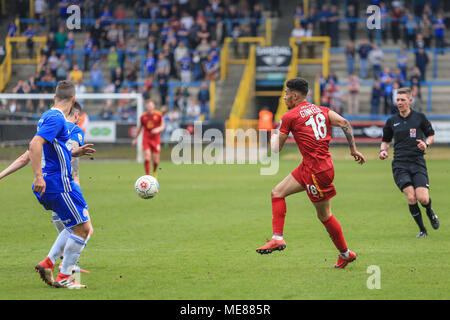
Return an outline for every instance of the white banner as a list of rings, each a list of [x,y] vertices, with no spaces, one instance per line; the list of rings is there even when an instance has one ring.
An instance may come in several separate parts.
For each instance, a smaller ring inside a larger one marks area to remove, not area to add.
[[[85,139],[87,143],[94,142],[107,142],[112,143],[116,142],[116,121],[89,121],[85,135]]]
[[[435,132],[434,141],[436,143],[450,143],[450,121],[432,121],[431,120],[432,126]]]

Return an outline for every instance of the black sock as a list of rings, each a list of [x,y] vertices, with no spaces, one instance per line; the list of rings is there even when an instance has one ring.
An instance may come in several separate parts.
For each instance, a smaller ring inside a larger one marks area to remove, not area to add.
[[[417,203],[412,205],[410,204],[409,203],[409,208],[410,212],[419,228],[421,232],[425,232],[426,234],[426,230],[424,226],[420,209]]]

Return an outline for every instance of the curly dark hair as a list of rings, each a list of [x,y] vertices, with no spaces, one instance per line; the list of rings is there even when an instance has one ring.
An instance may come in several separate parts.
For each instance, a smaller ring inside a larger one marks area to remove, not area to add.
[[[308,83],[305,79],[298,77],[299,78],[294,78],[289,80],[286,82],[286,86],[289,90],[298,92],[304,96],[307,96],[309,88],[309,84]]]

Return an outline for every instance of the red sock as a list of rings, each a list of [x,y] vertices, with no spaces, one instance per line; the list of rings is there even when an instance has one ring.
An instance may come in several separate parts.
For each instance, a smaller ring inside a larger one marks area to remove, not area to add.
[[[150,175],[150,162],[149,160],[145,160],[144,164],[145,168],[145,171],[147,175]]]
[[[153,165],[153,172],[155,173],[157,169],[159,164],[154,162]]]
[[[334,216],[332,216],[327,220],[322,222],[329,234],[332,240],[336,247],[340,252],[344,252],[347,250],[347,246],[344,238],[343,233],[341,226]]]
[[[283,235],[283,231],[284,227],[286,212],[286,203],[284,198],[274,197],[272,197],[272,211],[273,217],[272,221],[273,229],[273,234],[276,235]]]

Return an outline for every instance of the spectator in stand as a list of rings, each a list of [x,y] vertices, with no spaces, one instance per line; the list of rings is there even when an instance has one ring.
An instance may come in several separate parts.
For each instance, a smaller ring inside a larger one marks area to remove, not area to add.
[[[303,23],[305,16],[303,8],[304,7],[300,4],[298,4],[295,9],[293,14],[294,20],[294,25],[299,25]],[[304,28],[304,25],[303,26]]]
[[[74,64],[72,69],[69,74],[69,80],[70,80],[75,83],[77,83],[81,80],[83,76],[83,72],[80,70],[79,69],[78,64]]]
[[[52,32],[50,32],[47,38],[46,49],[44,54],[46,55],[50,55],[52,51],[57,49],[57,43],[55,38],[55,34]]]
[[[126,11],[121,4],[119,4],[114,12],[114,18],[118,20],[121,20],[126,19],[126,15],[127,15]]]
[[[356,49],[354,44],[353,41],[349,41],[346,47],[346,52],[345,50],[346,55],[347,69],[348,75],[352,75],[354,72],[354,66],[356,53]]]
[[[391,99],[392,99],[392,94],[394,81],[394,77],[389,67],[386,67],[380,76],[380,80],[382,84],[382,87],[384,91],[384,99],[385,97],[384,106],[384,114],[390,114],[392,109],[393,103]]]
[[[407,48],[410,48],[410,44],[412,47],[414,44],[415,39],[417,30],[417,25],[415,21],[414,20],[414,16],[412,15],[408,15],[404,26],[405,34],[405,43]]]
[[[110,48],[108,47],[116,46],[117,43],[119,38],[119,30],[117,29],[117,25],[114,23],[112,23],[109,28],[109,29],[106,34],[106,47]]]
[[[158,48],[158,46],[157,42],[156,37],[151,35],[151,36],[148,37],[148,40],[146,45],[146,49],[147,51],[151,51],[155,52]]]
[[[396,45],[401,36],[401,20],[403,17],[403,12],[400,6],[396,6],[398,7],[394,7],[393,11],[391,13],[391,25],[392,39]]]
[[[360,97],[359,99],[360,85],[359,80],[356,75],[352,74],[351,73],[349,78],[348,85],[348,114],[350,115],[355,114],[359,114],[359,103]]]
[[[32,59],[33,57],[34,44],[33,37],[37,34],[30,23],[24,33],[24,35],[27,39],[26,42],[26,46],[28,50],[28,53],[29,59]]]
[[[328,18],[330,14],[330,12],[327,4],[323,3],[319,12],[318,17],[319,24],[320,36],[329,36],[329,31],[328,26],[329,28],[328,22]]]
[[[148,51],[146,59],[144,62],[144,67],[148,76],[152,77],[156,69],[156,59],[154,56],[153,51],[149,50],[151,51]]]
[[[417,85],[413,85],[411,91],[411,96],[413,100],[412,104],[411,105],[412,108],[417,111],[422,112],[423,107],[423,103],[421,98],[419,88]]]
[[[192,80],[192,60],[191,56],[189,52],[187,52],[181,59],[179,62],[180,64],[180,77],[182,82],[187,83],[191,82]]]
[[[211,52],[208,56],[207,61],[204,62],[204,66],[205,78],[206,81],[215,81],[219,70],[219,64],[218,57],[216,56],[212,53]]]
[[[415,67],[414,67],[413,71],[410,77],[411,89],[413,85],[417,85],[419,88],[420,90],[421,84],[422,75],[420,71],[420,70],[417,66]]]
[[[403,84],[406,78],[405,77],[403,74],[402,70],[399,68],[397,68],[394,75],[394,81],[398,83],[401,86],[399,87],[403,87]]]
[[[165,106],[168,92],[168,76],[164,71],[163,69],[160,69],[156,71],[156,79],[158,83],[158,87],[159,91],[161,104]]]
[[[398,112],[397,101],[397,97],[398,89],[402,87],[397,81],[395,81],[393,86],[392,95],[392,114],[394,114]]]
[[[384,54],[381,48],[380,48],[375,44],[369,54],[369,60],[372,66],[373,76],[375,80],[378,80],[381,72],[382,70],[382,65],[384,57]]]
[[[294,29],[291,32],[291,37],[293,37],[300,38],[305,37],[306,33],[302,25],[301,24],[296,22],[295,25]]]
[[[102,26],[106,26],[110,25],[113,18],[113,16],[110,10],[109,6],[105,6],[103,9],[103,10],[100,15],[100,21]]]
[[[26,81],[20,80],[19,80],[16,85],[12,90],[12,92],[18,94],[22,94],[29,93],[30,89]]]
[[[126,80],[130,82],[131,83],[135,83],[138,79],[138,69],[136,61],[129,63],[126,69],[126,73],[125,76]],[[133,88],[134,87],[136,86],[133,84]]]
[[[68,37],[65,31],[64,26],[65,25],[60,25],[58,31],[54,36],[56,41],[57,50],[64,50],[65,48],[66,42]]]
[[[422,34],[424,42],[424,47],[427,48],[431,48],[431,42],[433,35],[433,24],[427,14],[424,14],[420,23],[421,34]]]
[[[156,70],[157,74],[163,73],[164,74],[168,77],[169,77],[171,69],[170,67],[170,63],[166,56],[163,52],[160,52],[158,55],[158,59],[156,65]]]
[[[253,8],[250,13],[250,15],[251,23],[250,21],[251,35],[252,37],[256,37],[258,34],[258,30],[260,23],[259,21],[262,17],[262,13],[261,6],[257,3],[256,2],[253,6]]]
[[[421,76],[421,81],[426,81],[426,69],[429,62],[429,59],[427,54],[424,50],[423,48],[419,48],[417,53],[416,54],[416,67],[420,70]]]
[[[200,120],[200,106],[194,102],[194,101],[190,96],[188,99],[188,103],[186,109],[186,114],[187,120],[194,121],[196,121]]]
[[[416,49],[420,48],[424,48],[425,46],[425,42],[422,34],[420,33],[418,33],[416,37],[415,43],[414,44],[414,48]]]
[[[71,67],[72,69],[73,65],[73,52],[75,45],[74,35],[73,32],[69,32],[67,38],[67,40],[65,44],[65,48],[64,48],[67,59],[68,60]]]
[[[104,80],[102,71],[99,67],[99,63],[95,63],[92,68],[91,72],[90,73],[90,80],[92,84],[94,93],[99,93],[101,92]]]
[[[382,89],[380,81],[375,81],[373,88],[372,86],[371,101],[371,112],[369,112],[373,115],[375,115],[379,114],[379,108],[381,99],[383,96],[383,89]]]
[[[372,47],[368,43],[366,39],[363,39],[358,49],[358,53],[360,61],[360,78],[365,80],[368,76],[368,69],[369,67],[368,62],[368,58],[369,54],[372,49]]]
[[[137,53],[139,49],[139,44],[135,37],[134,36],[130,36],[130,39],[127,44],[128,57],[130,62],[136,62],[137,58]]]
[[[187,53],[189,53],[189,49],[186,46],[184,42],[179,42],[177,47],[174,50],[174,56],[175,62],[178,66],[180,61],[186,54]],[[179,70],[179,68],[176,69]]]
[[[113,45],[111,48],[110,46],[109,52],[107,56],[107,64],[109,71],[110,69],[111,78],[112,78],[116,70],[116,69],[119,65],[119,57],[115,47]]]
[[[60,55],[59,62],[58,66],[56,70],[56,80],[59,81],[67,79],[69,75],[70,65],[64,53]]]
[[[80,106],[84,107],[84,100],[78,98],[79,93],[80,94],[83,94],[87,92],[87,88],[86,87],[83,83],[82,79],[78,79],[80,80],[75,84],[75,90],[77,97],[77,101],[82,105]]]
[[[89,30],[90,32],[95,45],[99,48],[101,48],[101,41],[104,36],[104,30],[102,24],[101,26],[101,21],[99,17],[98,19],[96,19],[94,24]]]
[[[101,60],[101,55],[97,45],[93,45],[93,48],[89,55],[89,69],[93,69],[92,68],[94,64],[99,64],[100,66]]]
[[[90,54],[92,53],[94,45],[94,41],[92,37],[90,32],[87,32],[86,35],[84,42],[84,71],[88,71],[90,68],[89,63],[90,65]]]
[[[409,58],[404,47],[402,47],[399,54],[397,56],[397,66],[402,72],[406,80],[407,75],[408,63]]]
[[[204,74],[202,65],[202,61],[200,55],[198,51],[194,51],[192,59],[193,73],[194,81],[197,81],[204,77]]]
[[[102,109],[99,114],[100,119],[103,120],[113,120],[113,117],[114,113],[112,109],[112,100],[108,99]]]
[[[48,63],[53,74],[56,76],[56,71],[59,64],[59,59],[56,53],[56,50],[52,50],[50,55],[48,59]]]
[[[117,66],[113,75],[112,80],[113,85],[114,83],[115,89],[115,93],[119,93],[122,87],[124,80],[124,74],[122,68],[119,66]]]
[[[445,20],[441,12],[439,12],[434,20],[433,24],[435,41],[435,45],[436,49],[441,49],[445,48]],[[443,50],[440,54],[444,54]]]
[[[349,4],[347,7],[346,18],[351,20],[348,22],[349,36],[349,37],[352,42],[356,41],[357,28],[358,24],[356,20],[354,20],[358,18],[358,14],[355,10],[355,6],[353,4]]]
[[[206,82],[203,82],[197,96],[197,100],[199,101],[200,107],[200,112],[202,116],[203,114],[204,120],[209,120],[210,118],[210,106],[209,108],[210,101],[210,97],[208,85]]]
[[[339,24],[340,16],[337,5],[332,5],[331,8],[328,18],[329,30],[329,34],[331,38],[331,46],[335,47],[339,47]]]
[[[342,115],[344,112],[344,101],[346,100],[345,95],[342,91],[338,85],[336,85],[334,90],[331,96],[331,110],[332,110]]]

